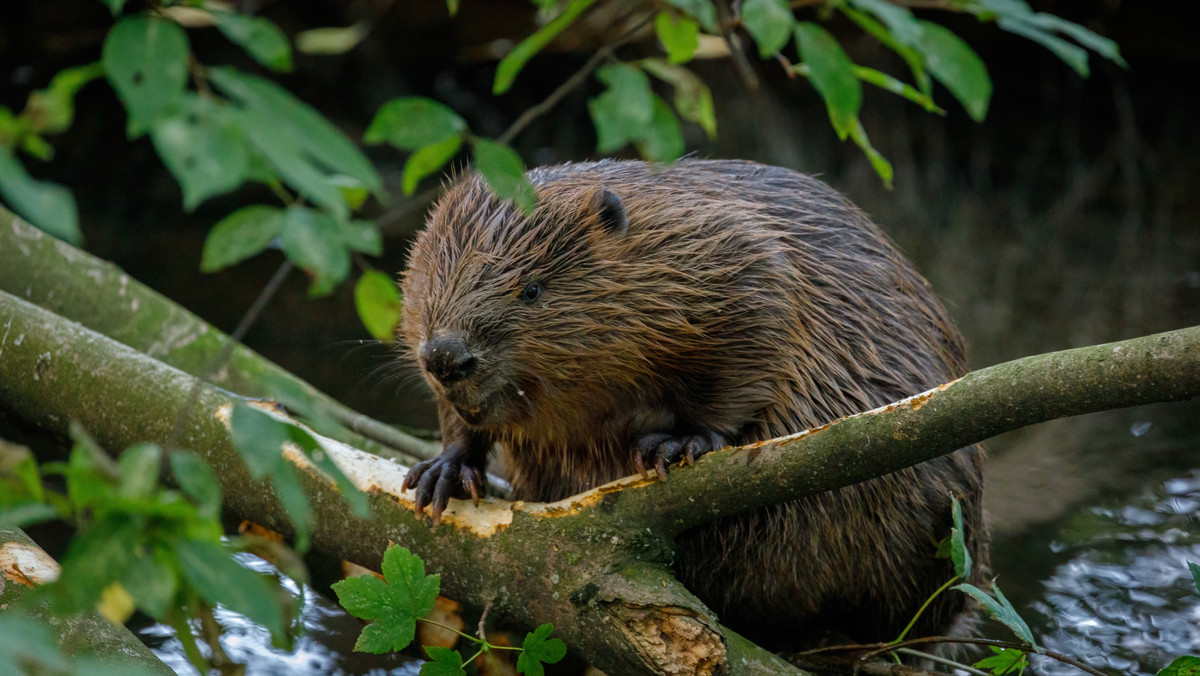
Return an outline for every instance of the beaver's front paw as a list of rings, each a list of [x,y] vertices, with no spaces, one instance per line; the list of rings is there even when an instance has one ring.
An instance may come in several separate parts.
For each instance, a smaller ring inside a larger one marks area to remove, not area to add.
[[[433,525],[437,526],[450,497],[464,498],[469,494],[476,506],[487,485],[485,467],[461,444],[447,444],[441,455],[417,464],[409,470],[401,487],[405,490],[415,487],[414,511],[419,516],[427,505],[432,505]]]
[[[726,440],[721,434],[714,432],[704,432],[696,434],[654,433],[645,434],[635,442],[633,452],[634,461],[639,473],[646,474],[652,466],[662,480],[667,480],[667,466],[681,460],[690,465],[699,457],[708,452],[728,445]]]

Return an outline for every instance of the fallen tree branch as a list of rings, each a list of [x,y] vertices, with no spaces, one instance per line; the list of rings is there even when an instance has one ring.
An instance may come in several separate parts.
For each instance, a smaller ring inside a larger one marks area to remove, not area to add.
[[[107,662],[140,667],[141,672],[171,676],[175,673],[125,627],[111,622],[93,611],[61,618],[50,613],[47,603],[22,603],[35,586],[50,582],[57,578],[61,570],[57,562],[22,531],[15,528],[0,528],[0,614],[11,608],[19,608],[46,622],[64,653],[75,656],[90,656]]]
[[[213,326],[128,275],[118,267],[44,234],[0,205],[0,249],[5,255],[0,270],[0,289],[74,321],[185,372],[199,376],[228,343],[229,337]],[[369,450],[381,450],[362,438],[370,439],[405,454],[408,459],[423,459],[435,456],[441,446],[411,436],[350,409],[241,344],[235,346],[226,364],[208,379],[216,386],[245,396],[264,398],[272,396],[268,384],[270,379],[286,380],[320,402],[326,411],[359,437],[338,437],[344,441]]]
[[[732,673],[779,673],[777,659],[719,626],[715,617],[670,575],[671,538],[682,530],[727,515],[872,478],[1027,424],[1109,408],[1186,398],[1200,394],[1200,326],[1133,340],[1027,358],[979,371],[924,394],[796,436],[708,454],[695,468],[672,473],[669,481],[633,476],[553,504],[526,504],[487,499],[478,507],[452,500],[438,528],[432,530],[411,515],[412,494],[399,491],[404,470],[395,464],[328,440],[324,449],[371,498],[374,515],[366,520],[353,518],[325,478],[294,452],[288,458],[306,470],[305,490],[318,509],[312,542],[322,552],[375,568],[388,541],[403,543],[441,574],[447,595],[481,607],[491,602],[497,613],[530,626],[550,620],[567,642],[600,667],[614,673],[713,673],[724,667]],[[77,417],[108,448],[122,448],[139,440],[161,441],[190,380],[182,373],[7,294],[0,294],[0,405],[31,423],[58,430]],[[184,433],[185,443],[216,468],[231,512],[283,531],[289,522],[275,497],[252,481],[228,440],[225,425],[233,400],[215,389],[206,387]],[[706,510],[688,507],[703,490]]]
[[[331,483],[293,448],[284,454],[302,470],[302,484],[314,509],[312,549],[377,569],[388,542],[399,542],[426,560],[428,568],[443,575],[442,590],[447,596],[480,607],[492,602],[493,612],[527,627],[553,621],[556,633],[587,659],[609,673],[734,674],[803,674],[772,654],[722,628],[714,615],[675,579],[670,571],[671,543],[650,532],[627,533],[617,521],[598,512],[487,499],[478,510],[463,505],[436,530],[412,513],[412,495],[400,492],[404,467],[329,439],[321,439],[325,450],[369,497],[373,514],[368,520],[354,517]],[[174,415],[188,397],[192,377],[34,305],[0,291],[0,412],[52,431],[63,432],[69,419],[79,420],[106,449],[122,449],[137,441],[162,442],[169,434]],[[185,422],[181,444],[205,458],[219,478],[227,512],[284,532],[291,532],[289,518],[276,496],[252,479],[229,439],[227,424],[236,398],[206,385]]]
[[[1037,423],[1104,410],[1158,402],[1184,400],[1200,395],[1200,327],[1192,327],[1130,340],[1022,358],[969,373],[958,380],[883,407],[784,438],[713,452],[700,459],[693,471],[673,471],[666,482],[632,476],[605,487],[605,509],[629,515],[631,526],[653,528],[671,536],[714,519],[861,482],[908,467],[1006,432]],[[704,495],[704,510],[698,510],[688,499]],[[636,490],[613,490],[620,485]]]

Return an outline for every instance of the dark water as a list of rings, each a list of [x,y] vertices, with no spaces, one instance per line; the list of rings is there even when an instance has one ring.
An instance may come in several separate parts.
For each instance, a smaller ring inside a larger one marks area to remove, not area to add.
[[[1200,562],[1200,539],[1196,532],[1196,516],[1200,506],[1200,470],[1186,475],[1170,479],[1124,504],[1094,505],[1075,514],[1062,526],[1058,538],[1047,544],[1058,562],[1052,574],[1042,582],[1042,595],[1030,603],[1030,618],[1043,630],[1045,647],[1082,659],[1093,666],[1130,674],[1151,674],[1180,654],[1200,651],[1200,597],[1186,561]],[[1078,672],[1044,658],[1036,663],[1041,674],[1066,674]]]
[[[216,617],[226,630],[221,642],[224,650],[232,660],[246,665],[245,676],[368,674],[372,676],[417,676],[422,660],[403,655],[372,655],[353,652],[352,648],[362,626],[358,620],[349,616],[335,603],[306,587],[302,590],[304,601],[300,618],[303,628],[302,636],[296,640],[293,651],[283,651],[272,647],[269,632],[241,615],[221,608],[216,613]],[[181,675],[198,676],[199,672],[186,659],[182,645],[175,637],[174,629],[157,623],[139,630],[138,634],[164,662]],[[279,572],[271,565],[252,555],[240,554],[239,561],[254,570],[275,575]],[[301,587],[284,577],[284,588],[294,596],[301,594]],[[205,655],[209,654],[205,646],[200,645]]]

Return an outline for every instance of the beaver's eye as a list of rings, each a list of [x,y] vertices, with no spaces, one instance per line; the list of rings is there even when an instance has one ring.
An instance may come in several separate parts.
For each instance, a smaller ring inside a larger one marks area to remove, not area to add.
[[[534,281],[536,282],[531,282],[525,286],[520,295],[521,301],[526,304],[531,304],[539,299],[543,291],[543,286],[540,282]]]

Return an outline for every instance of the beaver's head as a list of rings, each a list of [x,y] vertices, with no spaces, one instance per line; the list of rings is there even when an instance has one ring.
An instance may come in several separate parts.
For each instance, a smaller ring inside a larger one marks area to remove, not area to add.
[[[426,229],[416,238],[403,279],[404,317],[399,336],[434,392],[454,407],[465,422],[479,428],[568,426],[571,421],[605,403],[595,399],[637,381],[638,350],[626,335],[630,326],[629,290],[619,269],[626,264],[629,223],[621,197],[601,186],[548,184],[539,188],[537,210],[529,216],[509,202],[500,202],[477,176],[468,176],[452,187],[431,212]]]

